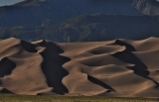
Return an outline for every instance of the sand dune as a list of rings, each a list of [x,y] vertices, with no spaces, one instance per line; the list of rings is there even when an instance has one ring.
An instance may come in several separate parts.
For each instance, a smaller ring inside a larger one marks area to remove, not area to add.
[[[122,39],[99,42],[58,43],[56,43],[49,41],[41,40],[33,42],[26,42],[19,39],[13,38],[6,39],[4,40],[0,40],[0,93],[9,93],[31,95],[67,95],[78,96],[85,95],[83,96],[104,95],[110,97],[159,97],[159,65],[158,61],[159,55],[159,38],[152,37],[142,40],[130,40]]]

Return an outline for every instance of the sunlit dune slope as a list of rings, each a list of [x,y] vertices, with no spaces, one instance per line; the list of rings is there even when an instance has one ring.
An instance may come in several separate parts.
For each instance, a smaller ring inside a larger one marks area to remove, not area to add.
[[[0,40],[0,92],[3,93],[26,94],[27,95],[65,95],[78,96],[85,95],[83,96],[104,95],[110,97],[159,97],[159,65],[158,61],[159,55],[159,38],[151,37],[146,39],[134,41],[134,40],[119,39],[99,42],[87,42],[65,43],[60,43],[42,40],[33,42],[29,42],[23,41],[19,39],[13,38],[6,39],[4,40]]]

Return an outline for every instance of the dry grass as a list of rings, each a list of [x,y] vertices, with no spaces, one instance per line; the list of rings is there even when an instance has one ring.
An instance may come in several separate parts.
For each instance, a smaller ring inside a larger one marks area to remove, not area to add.
[[[83,97],[85,96],[74,97],[72,96],[34,96],[20,95],[4,94],[0,94],[0,102],[159,102],[159,97],[158,99],[156,98],[113,98],[101,96]]]

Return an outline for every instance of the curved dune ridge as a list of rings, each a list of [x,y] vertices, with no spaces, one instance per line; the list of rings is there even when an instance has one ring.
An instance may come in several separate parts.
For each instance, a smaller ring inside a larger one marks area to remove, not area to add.
[[[98,42],[87,42],[65,43],[56,43],[49,41],[41,40],[33,42],[29,42],[23,41],[19,39],[13,38],[6,39],[4,40],[0,40],[0,93],[9,93],[31,95],[67,95],[78,96],[85,95],[83,96],[104,95],[110,97],[159,97],[159,43],[159,38],[151,37],[146,39],[137,41],[131,40],[122,39],[106,41]]]

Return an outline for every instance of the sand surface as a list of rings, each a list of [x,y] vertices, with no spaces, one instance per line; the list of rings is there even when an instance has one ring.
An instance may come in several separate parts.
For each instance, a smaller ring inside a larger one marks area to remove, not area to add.
[[[60,95],[83,96],[104,95],[110,97],[159,97],[159,38],[151,37],[146,39],[140,40],[130,40],[122,39],[106,41],[98,42],[86,42],[64,43],[60,43],[42,40],[33,42],[29,42],[23,41],[19,39],[13,38],[6,39],[4,40],[0,40],[0,93],[11,93],[15,94],[36,95]]]

